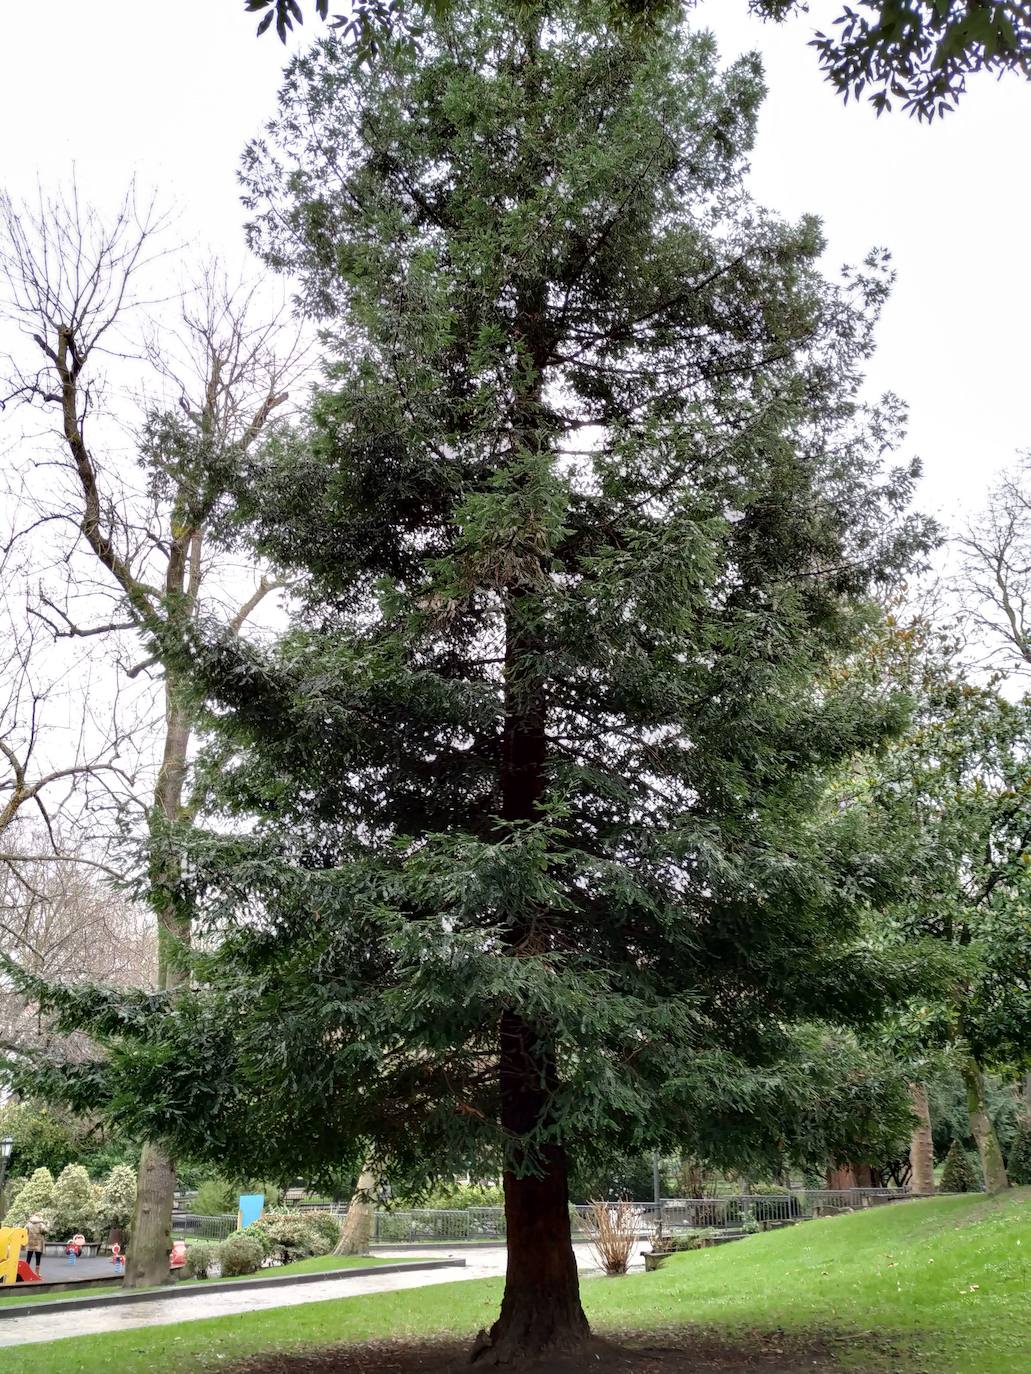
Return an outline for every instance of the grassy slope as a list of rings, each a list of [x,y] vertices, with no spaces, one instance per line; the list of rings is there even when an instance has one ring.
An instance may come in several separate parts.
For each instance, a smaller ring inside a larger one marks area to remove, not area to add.
[[[727,1247],[675,1257],[659,1273],[584,1284],[585,1305],[597,1328],[642,1329],[691,1323],[730,1330],[815,1329],[848,1333],[891,1333],[912,1353],[914,1369],[932,1361],[937,1374],[1017,1374],[1031,1366],[1031,1189],[1001,1199],[961,1198],[903,1204],[757,1236]],[[373,1338],[474,1331],[492,1320],[500,1296],[501,1280],[460,1282],[266,1312],[0,1350],[0,1371],[19,1370],[23,1374],[146,1374],[159,1367],[192,1372],[224,1367],[233,1357],[260,1351]],[[861,1341],[850,1352],[856,1368],[884,1368],[884,1364],[863,1364]],[[901,1374],[905,1365],[893,1356],[889,1368]]]
[[[342,1257],[327,1255],[270,1268],[259,1273],[229,1277],[218,1282],[233,1282],[245,1279],[282,1277],[292,1274],[316,1272],[346,1268],[375,1266],[400,1262],[396,1259],[361,1257]],[[21,1306],[27,1303],[35,1304],[74,1299],[83,1296],[90,1297],[124,1291],[121,1282],[84,1288],[81,1294],[72,1289],[56,1292],[35,1292],[31,1285],[20,1285],[10,1294],[0,1286],[0,1306]],[[183,1285],[208,1282],[210,1280],[194,1280],[182,1279]],[[176,1286],[168,1286],[169,1295],[174,1296],[177,1290]]]

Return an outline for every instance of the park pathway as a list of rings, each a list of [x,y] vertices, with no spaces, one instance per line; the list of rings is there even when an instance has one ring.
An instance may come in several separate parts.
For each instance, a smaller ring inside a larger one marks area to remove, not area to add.
[[[365,1294],[504,1275],[506,1256],[505,1248],[489,1246],[446,1251],[393,1253],[396,1260],[465,1258],[465,1267],[365,1275],[263,1289],[248,1288],[236,1293],[223,1290],[209,1295],[178,1296],[142,1301],[126,1300],[96,1308],[59,1311],[60,1299],[28,1308],[23,1314],[0,1318],[0,1348],[16,1347],[25,1344],[234,1315],[308,1303],[342,1299]],[[594,1263],[585,1246],[576,1246],[579,1267],[590,1270]],[[376,1251],[385,1258],[390,1252]]]

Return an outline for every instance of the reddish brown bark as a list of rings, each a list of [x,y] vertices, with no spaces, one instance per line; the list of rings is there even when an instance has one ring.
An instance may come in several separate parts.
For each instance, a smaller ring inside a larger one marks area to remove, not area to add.
[[[521,1358],[577,1348],[589,1338],[589,1327],[580,1302],[577,1268],[571,1240],[566,1156],[560,1145],[547,1145],[538,1153],[538,1172],[519,1175],[529,1161],[519,1150],[503,1176],[508,1250],[506,1285],[499,1319],[478,1345],[475,1358],[484,1363],[508,1363]],[[503,1013],[501,1028],[502,1123],[507,1134],[524,1135],[547,1122],[550,1098],[556,1087],[554,1065],[532,1029],[513,1011]]]

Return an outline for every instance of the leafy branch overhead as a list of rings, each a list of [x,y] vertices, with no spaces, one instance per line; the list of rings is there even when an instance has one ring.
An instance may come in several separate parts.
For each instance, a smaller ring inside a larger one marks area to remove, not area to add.
[[[967,77],[973,73],[1014,71],[1031,77],[1031,0],[856,0],[855,6],[845,5],[829,32],[816,32],[812,42],[828,80],[847,99],[867,96],[879,114],[898,101],[904,110],[926,120],[949,112],[965,92]],[[420,7],[405,0],[354,0],[348,14],[329,15],[329,0],[314,0],[314,14],[337,30],[365,56],[373,56],[384,41],[403,31],[410,42],[420,30],[405,13],[420,8],[442,17],[451,7],[451,0],[434,0]],[[260,36],[274,26],[282,42],[304,18],[301,0],[246,0],[247,12],[263,14],[257,30]],[[610,0],[610,18],[626,22],[666,17],[674,7],[668,0]],[[809,9],[804,0],[749,0],[751,12],[778,22]],[[686,0],[685,9],[696,1]]]

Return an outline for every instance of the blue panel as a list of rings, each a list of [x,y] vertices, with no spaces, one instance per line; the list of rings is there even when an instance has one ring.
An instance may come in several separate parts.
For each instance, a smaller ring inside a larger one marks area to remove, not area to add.
[[[239,1225],[241,1229],[246,1227],[259,1219],[262,1215],[264,1204],[264,1194],[242,1194],[239,1199]]]

